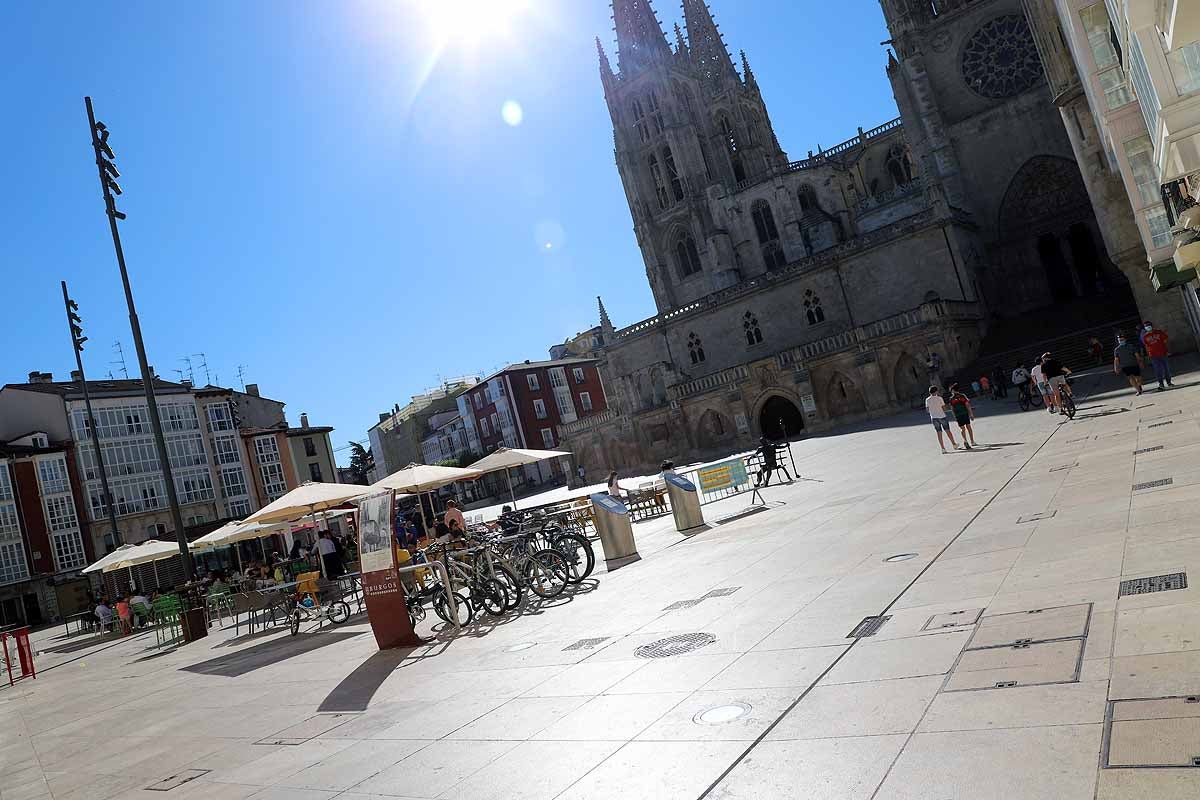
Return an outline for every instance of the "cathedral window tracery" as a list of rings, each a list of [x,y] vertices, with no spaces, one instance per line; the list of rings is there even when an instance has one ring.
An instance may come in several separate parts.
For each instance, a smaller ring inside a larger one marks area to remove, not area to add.
[[[1008,14],[996,18],[986,23],[973,34],[964,47],[961,58],[961,71],[966,82],[973,91],[986,98],[1001,99],[1016,96],[1036,84],[1044,75],[1033,38],[1024,16],[1019,14]]]
[[[650,91],[647,95],[647,105],[649,109],[649,114],[653,127],[655,135],[662,135],[664,128],[663,119],[661,110],[657,96],[654,91]]]
[[[818,324],[825,321],[825,316],[821,305],[821,301],[819,297],[813,290],[810,289],[805,291],[804,302],[808,324],[813,325]]]
[[[746,175],[738,140],[737,134],[729,120],[726,116],[721,116],[718,121],[718,127],[721,132],[729,157],[735,180],[739,182],[746,180]]]
[[[743,328],[748,346],[753,346],[762,342],[763,338],[756,315],[751,312],[745,312],[743,319]]]
[[[634,121],[634,125],[642,142],[647,142],[650,138],[648,126],[645,117],[644,109],[640,100],[636,98],[631,101],[631,110]]]
[[[667,177],[670,183],[671,192],[677,202],[684,200],[684,189],[682,180],[678,172],[670,146],[663,148],[663,161],[666,167]]]
[[[906,186],[912,179],[911,165],[905,148],[900,145],[894,145],[889,151],[886,166],[895,186]]]
[[[693,365],[702,363],[707,359],[703,348],[701,339],[696,333],[692,332],[688,338],[688,348],[690,360]]]
[[[752,217],[764,261],[768,270],[778,269],[786,264],[786,257],[780,244],[778,232],[769,203],[764,200],[758,200],[752,207]]]
[[[700,259],[694,239],[689,233],[681,233],[676,240],[675,249],[677,272],[681,279],[700,272],[702,268]]]
[[[665,209],[670,205],[670,201],[665,184],[664,184],[662,171],[657,156],[652,153],[648,158],[648,166],[660,208]]]

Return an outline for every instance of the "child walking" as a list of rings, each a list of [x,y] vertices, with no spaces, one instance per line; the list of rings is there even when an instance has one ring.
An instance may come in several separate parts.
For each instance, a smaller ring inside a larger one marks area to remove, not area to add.
[[[971,423],[974,418],[974,413],[968,398],[959,389],[958,384],[953,384],[949,389],[950,394],[949,401],[954,415],[960,429],[965,449],[970,450],[972,446],[976,444]]]

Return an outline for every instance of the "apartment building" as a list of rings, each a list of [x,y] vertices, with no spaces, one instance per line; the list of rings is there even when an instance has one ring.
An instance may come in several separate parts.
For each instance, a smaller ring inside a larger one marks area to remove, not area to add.
[[[469,376],[444,381],[438,388],[413,396],[408,404],[403,407],[396,403],[391,411],[379,413],[379,421],[368,430],[371,451],[375,461],[376,480],[413,463],[421,461],[424,456],[423,441],[429,433],[428,420],[435,415],[450,411],[457,407],[457,398],[477,384],[477,378]]]
[[[299,481],[326,482],[341,482],[335,459],[333,446],[329,434],[335,429],[327,426],[311,426],[307,413],[301,413],[299,427],[288,428],[286,434],[289,450],[295,473]]]

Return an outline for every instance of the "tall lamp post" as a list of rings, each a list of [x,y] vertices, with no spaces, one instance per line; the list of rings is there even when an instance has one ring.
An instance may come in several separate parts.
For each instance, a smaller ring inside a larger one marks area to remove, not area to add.
[[[185,531],[155,395],[152,372],[149,367],[119,235],[117,221],[126,219],[126,215],[116,208],[114,196],[123,193],[115,179],[120,176],[113,162],[116,158],[108,143],[109,131],[103,123],[96,121],[90,96],[85,98],[90,134],[110,228],[129,313],[131,329],[139,364],[158,457],[182,560],[185,580],[189,582],[194,579],[194,566]]]
[[[86,409],[88,425],[96,464],[101,481],[102,495],[108,514],[114,548],[122,545],[122,538],[118,528],[117,519],[110,489],[89,392],[82,362],[82,350],[87,337],[83,335],[81,324],[82,320],[78,314],[78,304],[69,297],[66,281],[61,282],[68,322]]]

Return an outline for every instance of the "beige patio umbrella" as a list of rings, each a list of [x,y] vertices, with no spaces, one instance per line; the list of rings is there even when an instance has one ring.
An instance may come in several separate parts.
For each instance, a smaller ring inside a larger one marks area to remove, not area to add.
[[[245,523],[291,522],[305,515],[312,517],[315,527],[318,512],[322,512],[322,520],[325,511],[335,508],[349,500],[359,497],[370,492],[372,488],[360,485],[313,482],[306,482],[246,518]],[[318,553],[317,562],[323,577],[325,568],[324,561]]]
[[[470,469],[477,470],[481,473],[487,473],[504,469],[510,490],[510,496],[515,510],[516,507],[515,495],[509,470],[513,467],[521,466],[555,458],[571,456],[570,452],[566,451],[508,448],[500,448],[489,455],[470,465]]]
[[[104,556],[82,570],[81,573],[87,573],[109,571],[107,568],[112,564],[118,563],[128,555],[129,551],[136,549],[137,545],[129,544],[123,544],[112,552]]]
[[[364,487],[369,493],[387,489],[395,490],[398,494],[415,494],[422,495],[461,480],[471,480],[483,474],[476,469],[412,463],[382,479],[369,487]],[[433,514],[433,504],[431,499],[430,510]]]

